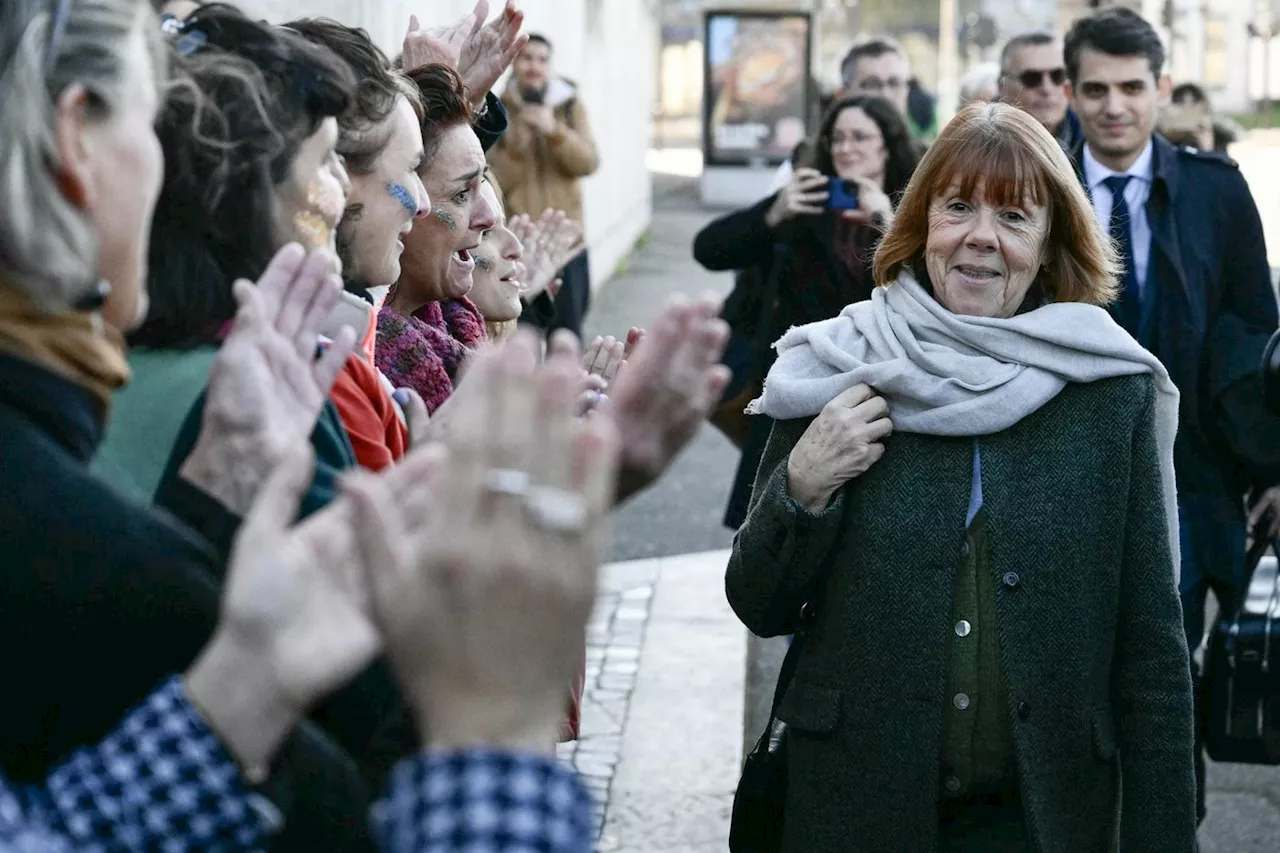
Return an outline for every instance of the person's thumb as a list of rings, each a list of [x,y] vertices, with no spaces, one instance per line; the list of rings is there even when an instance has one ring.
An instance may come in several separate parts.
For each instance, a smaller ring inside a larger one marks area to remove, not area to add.
[[[430,429],[430,416],[427,408],[421,396],[414,390],[410,388],[400,388],[393,393],[393,397],[403,411],[409,435],[410,447],[417,447],[428,440]]]
[[[242,527],[241,540],[263,537],[274,538],[279,536],[295,522],[302,498],[312,482],[314,471],[314,453],[310,443],[304,442],[288,451],[272,472],[261,489]]]

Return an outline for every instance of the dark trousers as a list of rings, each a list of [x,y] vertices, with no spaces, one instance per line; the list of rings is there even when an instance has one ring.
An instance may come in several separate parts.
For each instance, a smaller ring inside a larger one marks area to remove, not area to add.
[[[584,250],[566,265],[559,275],[563,284],[554,301],[554,311],[526,311],[520,322],[545,330],[547,336],[559,329],[568,329],[581,339],[583,322],[589,308],[591,291],[588,252]]]
[[[1179,515],[1181,564],[1180,591],[1188,649],[1192,657],[1191,668],[1195,701],[1195,769],[1197,784],[1197,812],[1199,821],[1205,816],[1205,776],[1204,734],[1206,719],[1201,677],[1194,656],[1204,638],[1207,595],[1211,589],[1222,613],[1230,614],[1242,583],[1246,536],[1243,513],[1240,507],[1224,496],[1184,493],[1179,495]]]

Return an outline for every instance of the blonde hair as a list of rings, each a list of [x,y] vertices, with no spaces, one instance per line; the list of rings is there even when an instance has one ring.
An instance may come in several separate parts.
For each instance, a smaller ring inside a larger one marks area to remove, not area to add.
[[[57,96],[72,84],[81,83],[91,92],[91,118],[106,119],[130,93],[125,90],[129,51],[138,35],[148,39],[158,77],[164,77],[163,44],[151,5],[141,0],[67,0],[64,25],[55,40],[54,19],[58,4],[43,0],[4,0],[0,5],[0,277],[48,311],[58,311],[73,305],[98,279],[98,248],[96,234],[81,210],[65,198],[57,183],[54,127]]]
[[[1065,152],[1041,124],[1019,109],[1000,103],[976,103],[964,108],[946,126],[920,162],[899,203],[894,220],[874,256],[874,279],[881,287],[891,284],[902,271],[916,271],[922,266],[929,230],[929,211],[934,198],[955,186],[961,198],[972,198],[980,181],[986,201],[1000,205],[1022,204],[1027,197],[1048,208],[1049,224],[1042,281],[1046,300],[1104,305],[1116,299],[1120,266],[1116,250],[1097,223],[1094,210]]]

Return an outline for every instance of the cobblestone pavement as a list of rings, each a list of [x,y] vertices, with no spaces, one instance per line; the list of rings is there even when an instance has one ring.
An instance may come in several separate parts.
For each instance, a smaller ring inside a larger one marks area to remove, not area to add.
[[[612,783],[621,754],[622,739],[638,674],[645,629],[650,615],[657,575],[657,565],[626,572],[606,572],[587,636],[586,675],[579,740],[560,746],[559,758],[577,770],[596,799],[597,838],[603,829],[606,805],[610,800]]]

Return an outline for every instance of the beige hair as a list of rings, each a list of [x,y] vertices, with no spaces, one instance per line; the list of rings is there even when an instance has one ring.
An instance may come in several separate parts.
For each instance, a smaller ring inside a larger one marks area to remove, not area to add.
[[[48,0],[4,0],[0,5],[0,277],[51,312],[72,306],[97,280],[97,242],[94,230],[81,211],[64,197],[55,180],[56,151],[54,129],[57,96],[72,84],[81,83],[91,92],[91,117],[105,120],[129,93],[124,90],[128,51],[139,32],[148,35],[158,75],[163,75],[163,46],[154,13],[146,0],[70,0],[65,7],[65,23],[55,48],[51,43],[59,3]]]

